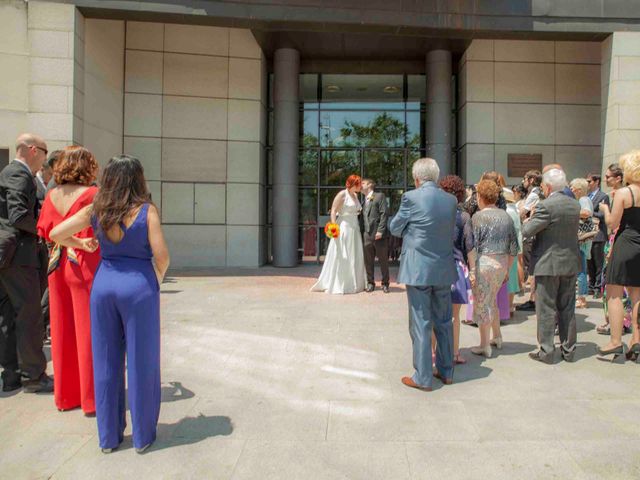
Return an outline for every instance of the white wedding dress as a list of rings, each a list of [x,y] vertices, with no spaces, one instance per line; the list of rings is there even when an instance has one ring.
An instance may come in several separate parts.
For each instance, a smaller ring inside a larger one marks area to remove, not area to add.
[[[321,274],[311,291],[324,291],[331,294],[348,294],[361,292],[365,289],[366,277],[362,239],[359,226],[358,215],[361,210],[361,205],[357,198],[355,200],[346,190],[345,200],[337,218],[340,230],[338,238],[330,240]]]

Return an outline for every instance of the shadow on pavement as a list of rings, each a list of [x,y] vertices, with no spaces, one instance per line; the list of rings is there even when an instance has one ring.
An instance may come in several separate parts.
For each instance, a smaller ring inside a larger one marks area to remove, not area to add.
[[[149,453],[177,446],[194,444],[209,438],[220,436],[228,436],[232,434],[233,430],[233,425],[230,418],[226,416],[206,416],[201,414],[196,417],[186,417],[174,424],[158,424],[158,441],[150,448]],[[169,437],[165,435],[172,431],[174,432]]]
[[[179,382],[169,382],[162,385],[161,388],[161,403],[168,403],[192,398],[196,395],[194,392],[186,388]],[[128,404],[128,388],[124,396],[127,400],[127,411],[131,410]]]
[[[503,342],[502,349],[498,350],[497,348],[493,347],[493,357],[496,357],[506,355],[517,355],[526,353],[534,351],[537,349],[537,345],[535,344],[508,341],[508,339]]]
[[[589,358],[593,357],[598,355],[598,345],[593,342],[583,342],[578,338],[575,351],[574,362],[577,362]]]
[[[194,392],[186,388],[179,382],[168,382],[168,385],[163,385],[161,388],[161,402],[164,403],[172,402],[192,398],[196,395]]]
[[[593,331],[595,328],[593,323],[587,321],[588,316],[580,313],[575,313],[576,323],[576,329],[577,333],[583,333]]]
[[[157,426],[157,439],[145,453],[145,455],[158,451],[177,446],[194,444],[209,438],[220,436],[229,436],[233,431],[233,425],[230,418],[226,416],[206,416],[201,414],[196,417],[185,417],[178,422],[170,424],[160,423]],[[133,448],[132,435],[126,435],[115,453],[121,452]]]
[[[454,383],[458,384],[477,380],[488,377],[493,370],[480,364],[468,362],[468,364],[456,366],[453,377]],[[434,388],[439,385],[439,381],[435,378],[434,383]]]

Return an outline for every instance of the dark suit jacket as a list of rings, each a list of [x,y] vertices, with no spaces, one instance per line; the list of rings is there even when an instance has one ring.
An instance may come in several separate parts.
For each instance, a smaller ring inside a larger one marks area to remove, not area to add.
[[[0,229],[16,234],[17,248],[11,266],[26,266],[39,267],[39,262],[37,246],[37,191],[35,179],[24,166],[14,160],[0,172]]]
[[[526,238],[535,236],[531,254],[530,271],[534,276],[562,276],[575,275],[581,271],[581,262],[578,243],[578,234],[580,207],[579,202],[557,191],[548,198],[538,203],[532,216],[522,227],[522,235]]]
[[[607,241],[608,235],[608,231],[604,217],[604,213],[599,210],[600,203],[610,204],[608,195],[600,190],[599,190],[594,196],[592,200],[593,205],[594,209],[594,217],[599,219],[600,223],[599,226],[600,230],[597,236],[593,238],[593,242],[603,242]]]
[[[363,218],[363,230],[365,243],[372,242],[377,232],[381,233],[383,238],[389,237],[387,223],[388,218],[386,198],[384,194],[374,191],[372,200],[365,204],[362,212]]]

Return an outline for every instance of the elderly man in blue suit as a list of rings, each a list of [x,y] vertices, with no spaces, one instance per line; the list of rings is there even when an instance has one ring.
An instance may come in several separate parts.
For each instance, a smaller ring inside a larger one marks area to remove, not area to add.
[[[400,207],[390,224],[390,234],[403,238],[398,283],[406,284],[409,309],[409,328],[413,346],[413,363],[415,371],[412,377],[402,377],[402,384],[430,392],[434,375],[445,384],[451,384],[453,373],[453,341],[451,287],[457,277],[453,254],[453,241],[457,202],[455,197],[438,188],[436,182],[439,176],[439,168],[435,160],[423,157],[414,163],[412,171],[416,189],[403,194]],[[432,371],[431,348],[431,333],[433,329],[437,340],[436,371]]]

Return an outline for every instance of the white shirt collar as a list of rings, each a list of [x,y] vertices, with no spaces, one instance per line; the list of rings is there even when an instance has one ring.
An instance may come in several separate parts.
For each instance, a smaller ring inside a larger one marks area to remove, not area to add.
[[[23,160],[16,158],[13,160],[24,166],[29,173],[33,176],[33,173],[32,173],[30,168]]]
[[[40,171],[38,171],[35,176],[36,179],[42,187],[46,190],[46,185],[42,177],[42,172]]]

